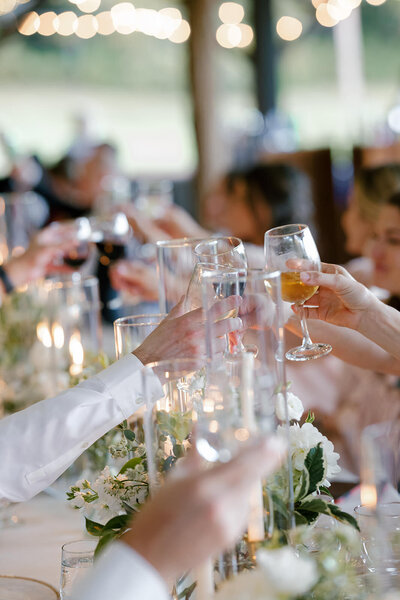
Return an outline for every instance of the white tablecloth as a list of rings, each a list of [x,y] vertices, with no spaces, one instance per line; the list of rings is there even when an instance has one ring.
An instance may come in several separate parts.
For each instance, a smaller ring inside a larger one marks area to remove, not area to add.
[[[69,507],[66,501],[58,500],[43,493],[28,502],[13,505],[12,513],[18,516],[20,520],[19,524],[0,529],[0,575],[15,575],[29,577],[41,580],[52,585],[58,590],[60,581],[61,545],[67,542],[85,538],[83,518],[79,512]]]

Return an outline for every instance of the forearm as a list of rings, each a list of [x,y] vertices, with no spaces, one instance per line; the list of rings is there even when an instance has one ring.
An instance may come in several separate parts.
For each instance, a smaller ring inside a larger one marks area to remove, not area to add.
[[[377,344],[394,358],[400,360],[400,313],[395,309],[386,305],[378,300],[375,301],[369,311],[365,313],[360,321],[358,331],[367,338]]]
[[[361,368],[373,370],[377,372],[400,375],[400,361],[390,353],[369,339],[366,339],[362,333],[343,327],[333,325],[320,321],[309,319],[308,326],[311,338],[315,341],[328,342],[332,347],[332,353],[338,358],[350,364]],[[299,322],[296,317],[290,317],[286,324],[287,329],[301,338],[301,330]]]

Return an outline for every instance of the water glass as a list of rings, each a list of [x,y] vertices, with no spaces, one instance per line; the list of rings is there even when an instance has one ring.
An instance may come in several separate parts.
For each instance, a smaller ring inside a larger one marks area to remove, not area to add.
[[[141,315],[129,316],[120,318],[114,321],[114,330],[116,357],[118,359],[136,349],[160,323],[166,316],[165,314],[145,314]]]
[[[75,588],[83,579],[87,575],[93,564],[94,558],[94,553],[98,539],[94,540],[80,540],[67,543],[62,546],[61,569],[60,594],[62,600],[72,600]]]
[[[369,571],[392,576],[399,576],[400,572],[400,502],[390,502],[381,504],[375,507],[364,505],[358,506],[354,509],[361,533],[362,547],[363,548],[362,559],[365,565]]]

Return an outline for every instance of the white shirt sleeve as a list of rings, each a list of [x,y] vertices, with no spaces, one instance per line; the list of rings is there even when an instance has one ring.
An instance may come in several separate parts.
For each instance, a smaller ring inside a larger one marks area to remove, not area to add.
[[[0,497],[15,502],[27,500],[47,487],[65,471],[80,454],[105,433],[131,415],[144,403],[141,391],[141,373],[142,363],[133,355],[129,354],[95,376],[53,398],[46,399],[0,421]],[[159,397],[162,391],[158,380],[154,375],[152,394]]]
[[[123,542],[114,542],[102,555],[96,563],[92,571],[80,586],[73,597],[76,600],[166,600],[170,599],[165,582],[154,568],[136,552]]]

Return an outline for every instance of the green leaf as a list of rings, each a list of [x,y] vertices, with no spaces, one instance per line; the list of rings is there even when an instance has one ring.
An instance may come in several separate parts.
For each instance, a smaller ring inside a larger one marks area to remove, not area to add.
[[[296,526],[306,525],[310,524],[309,523],[306,517],[301,514],[300,512],[296,511],[294,513],[295,518]]]
[[[129,469],[133,469],[144,460],[144,457],[135,457],[126,462],[122,467],[119,472],[119,474],[123,474],[124,473]]]
[[[115,533],[112,531],[108,531],[106,534],[101,537],[100,538],[95,550],[94,555],[95,559],[98,558],[98,557],[107,545],[119,536]]]
[[[134,441],[136,438],[135,433],[129,429],[125,429],[123,432],[126,439],[127,439],[130,441]]]
[[[195,582],[180,592],[178,596],[178,600],[189,600],[192,594],[196,587],[197,583],[198,582]]]
[[[310,478],[308,470],[304,469],[300,474],[299,481],[294,490],[294,496],[295,502],[299,501],[308,495],[308,491],[310,486]]]
[[[315,414],[313,412],[309,411],[308,410],[307,418],[306,416],[305,423],[310,423],[312,424],[315,420]]]
[[[351,515],[343,511],[337,506],[333,504],[329,504],[328,506],[329,512],[333,517],[340,521],[342,521],[346,522],[352,526],[359,531],[359,527],[357,522],[355,518]]]
[[[320,492],[328,496],[333,499],[334,498],[332,494],[328,488],[324,486],[319,486],[319,492]]]
[[[86,527],[86,531],[87,529],[88,533],[94,536],[101,536],[104,526],[85,517]]]
[[[126,514],[127,515],[119,515],[110,519],[103,527],[103,531],[113,530],[118,529],[118,530],[123,529],[125,529],[128,525],[130,521],[130,516]]]
[[[175,444],[173,447],[173,452],[176,458],[180,458],[180,457],[184,456],[185,452],[183,446],[179,444]]]
[[[323,450],[321,444],[318,444],[318,446],[311,448],[306,457],[305,462],[305,466],[308,471],[310,479],[308,494],[310,494],[316,491],[318,486],[324,478],[324,471]]]
[[[286,518],[288,517],[288,509],[284,501],[275,493],[271,493],[271,497],[273,502],[274,508],[275,511],[278,512]]]
[[[305,499],[299,505],[299,509],[319,513],[328,514],[328,510],[329,506],[326,501],[315,497],[309,500]]]
[[[296,525],[297,524],[312,524],[318,517],[320,513],[312,511],[308,511],[301,508],[298,508],[295,512]],[[299,518],[305,519],[305,522],[304,520],[300,521]]]

